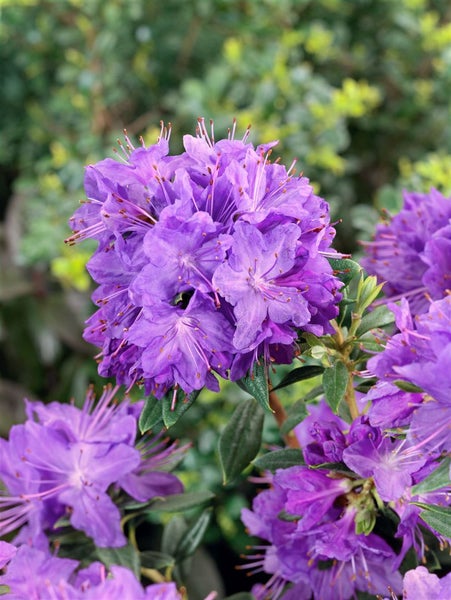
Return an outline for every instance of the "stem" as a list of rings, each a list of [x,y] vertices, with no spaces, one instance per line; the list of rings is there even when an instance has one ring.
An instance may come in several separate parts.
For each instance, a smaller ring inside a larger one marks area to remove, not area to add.
[[[156,569],[152,569],[143,567],[141,567],[140,571],[142,575],[144,575],[146,578],[155,583],[163,583],[166,581],[162,574],[158,571]]]
[[[355,392],[353,384],[353,376],[351,371],[349,371],[349,376],[347,385],[345,393],[345,400],[348,406],[350,413],[352,419],[354,420],[359,417],[359,412],[356,401]]]
[[[269,398],[269,404],[274,414],[277,423],[279,428],[280,429],[283,424],[286,420],[287,414],[277,394],[270,389]],[[295,448],[299,448],[299,443],[294,433],[290,432],[283,436],[285,443],[288,447]],[[269,383],[270,388],[271,388],[271,384]]]
[[[352,318],[352,323],[346,339],[341,329],[338,325],[335,320],[332,323],[336,331],[334,337],[337,342],[337,349],[341,356],[341,359],[347,368],[349,373],[347,385],[344,398],[349,409],[350,415],[353,420],[359,416],[359,412],[356,401],[355,392],[353,384],[353,373],[354,365],[349,357],[352,350],[352,345],[355,333],[361,321],[361,315],[354,314]]]

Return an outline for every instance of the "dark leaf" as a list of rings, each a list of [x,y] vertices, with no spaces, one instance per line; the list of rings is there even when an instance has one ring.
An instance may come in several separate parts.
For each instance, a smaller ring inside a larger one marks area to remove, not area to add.
[[[162,414],[164,423],[167,428],[169,428],[174,425],[178,420],[191,406],[200,393],[200,390],[196,390],[189,394],[188,395],[181,390],[178,390],[174,409],[172,409],[173,399],[172,393],[162,399]]]
[[[144,551],[140,553],[141,563],[142,567],[149,569],[154,569],[159,570],[164,569],[168,567],[172,567],[175,563],[174,557],[168,554],[162,552],[154,551]]]
[[[190,556],[194,553],[200,544],[211,519],[212,514],[211,509],[207,509],[195,520],[193,524],[186,529],[175,552],[175,557],[177,561],[181,561]]]
[[[188,527],[188,526],[183,516],[179,515],[174,515],[171,519],[165,526],[163,531],[161,543],[161,551],[168,555],[174,556],[178,545]]]
[[[239,386],[253,396],[265,410],[271,410],[269,403],[269,392],[267,368],[265,363],[262,361],[255,365],[252,375],[248,375],[237,382]]]
[[[285,469],[294,466],[304,465],[305,464],[302,451],[300,449],[292,448],[286,448],[288,449],[277,450],[266,454],[256,459],[253,463],[259,470],[267,470],[273,472],[281,468]]]
[[[323,373],[324,367],[317,365],[308,365],[296,368],[289,372],[273,389],[273,391],[286,387],[296,382],[309,379],[319,375]]]
[[[123,566],[133,571],[138,579],[140,575],[140,559],[139,554],[131,544],[117,548],[108,548],[96,547],[96,554],[98,558],[107,568],[113,565],[118,565]]]
[[[260,449],[264,418],[264,412],[255,399],[251,398],[240,403],[235,410],[229,422],[221,434],[218,447],[220,460],[223,473],[223,480],[224,484],[232,480],[242,472],[255,457]]]
[[[163,425],[162,414],[162,405],[161,401],[151,395],[147,400],[139,418],[139,428],[141,433],[144,433],[150,430],[161,429]]]

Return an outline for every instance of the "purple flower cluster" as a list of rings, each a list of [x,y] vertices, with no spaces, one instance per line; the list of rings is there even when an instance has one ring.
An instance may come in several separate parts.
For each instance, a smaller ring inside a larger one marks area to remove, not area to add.
[[[310,600],[311,596],[318,600],[346,600],[355,596],[356,590],[367,591],[373,594],[385,592],[388,583],[394,590],[400,590],[401,577],[394,566],[395,554],[388,544],[373,532],[368,535],[355,532],[356,507],[347,502],[353,494],[351,480],[323,471],[312,470],[305,466],[296,466],[276,471],[271,480],[271,488],[262,492],[254,499],[252,511],[244,509],[241,517],[250,533],[266,540],[270,544],[262,550],[261,545],[257,554],[249,556],[249,567],[254,572],[264,571],[272,576],[265,586],[254,586],[253,593],[257,600],[282,597],[286,600]]]
[[[25,545],[17,546],[0,541],[0,568],[6,567],[6,573],[0,576],[0,585],[9,587],[7,597],[11,600],[45,599],[60,600],[182,600],[182,596],[178,591],[174,583],[151,584],[144,589],[133,573],[125,567],[114,565],[107,571],[102,563],[96,562],[92,563],[86,568],[80,569],[78,561],[51,555],[48,550],[38,549]]]
[[[128,386],[143,382],[147,393],[160,397],[175,386],[188,393],[203,387],[218,391],[218,383],[213,373],[236,380],[247,374],[257,359],[290,363],[295,352],[298,329],[320,335],[331,332],[330,320],[337,315],[341,284],[335,277],[326,257],[334,252],[329,248],[335,232],[330,224],[328,203],[314,194],[306,178],[294,176],[293,170],[269,159],[276,142],[254,148],[248,141],[249,129],[241,140],[235,139],[235,125],[227,139],[216,141],[208,134],[203,120],[199,120],[198,136],[184,135],[184,153],[172,156],[168,154],[169,133],[164,129],[156,145],[134,149],[127,139],[125,164],[108,158],[86,169],[85,186],[88,199],[73,216],[71,223],[74,233],[69,243],[90,237],[98,240],[98,247],[88,264],[88,270],[98,285],[93,297],[98,309],[87,323],[84,338],[101,348],[99,372]]]
[[[272,486],[254,498],[252,510],[243,509],[242,519],[251,534],[265,539],[270,544],[261,552],[250,556],[249,568],[270,574],[271,578],[265,586],[256,586],[253,591],[257,599],[274,598],[309,600],[312,594],[315,600],[349,600],[358,591],[384,595],[389,586],[398,594],[401,588],[401,577],[397,569],[412,546],[420,559],[424,559],[425,547],[420,525],[439,535],[421,518],[421,509],[411,501],[446,506],[451,504],[450,489],[446,487],[422,494],[414,493],[413,487],[422,482],[437,466],[438,452],[427,450],[423,442],[415,442],[403,434],[388,433],[370,423],[367,417],[359,417],[349,425],[333,413],[324,401],[310,408],[310,413],[295,429],[306,464],[278,470],[266,478]],[[399,522],[395,536],[400,539],[400,550],[396,554],[385,540],[373,532],[382,503],[388,506]]]
[[[407,437],[410,443],[420,443],[430,452],[451,452],[451,295],[447,294],[444,298],[430,303],[428,312],[412,318],[407,300],[403,299],[401,306],[391,305],[399,332],[388,339],[385,349],[368,361],[368,369],[379,378],[379,382],[374,389],[373,394],[376,398],[369,413],[370,419],[374,422],[374,411],[380,414],[379,403],[391,395],[389,404],[394,412],[403,416],[402,425],[409,425]],[[403,380],[416,386],[425,392],[427,396],[400,391],[392,383],[397,380]]]
[[[428,310],[427,294],[434,299],[440,299],[451,286],[451,199],[445,197],[436,190],[432,188],[429,194],[404,192],[404,208],[385,224],[378,224],[374,241],[363,243],[367,256],[360,262],[369,273],[377,276],[379,280],[385,282],[384,291],[388,299],[397,300],[403,297],[409,298],[414,315]]]
[[[72,404],[26,402],[27,421],[23,424],[12,426],[8,441],[0,439],[0,478],[3,483],[4,491],[0,497],[0,533],[4,535],[21,527],[15,542],[31,544],[39,548],[48,546],[46,535],[55,530],[64,519],[91,538],[97,546],[117,547],[127,543],[121,528],[121,513],[110,493],[123,493],[139,502],[146,502],[153,498],[183,492],[183,486],[176,476],[165,471],[183,455],[185,448],[177,448],[175,443],[169,445],[159,437],[144,437],[137,440],[137,419],[143,403],[130,404],[126,399],[116,405],[114,398],[116,389],[106,388],[96,405],[93,392],[89,390],[81,410]]]

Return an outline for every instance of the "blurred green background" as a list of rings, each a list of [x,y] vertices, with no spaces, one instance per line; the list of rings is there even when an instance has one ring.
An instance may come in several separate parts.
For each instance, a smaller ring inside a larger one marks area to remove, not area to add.
[[[84,266],[91,247],[64,248],[63,239],[69,235],[67,220],[83,196],[83,165],[113,155],[113,148],[125,127],[132,138],[143,135],[148,144],[155,142],[162,120],[173,123],[171,150],[179,153],[184,132],[194,132],[197,116],[214,119],[217,136],[224,134],[236,116],[240,132],[251,122],[254,144],[280,139],[278,151],[287,164],[297,157],[299,169],[314,182],[316,190],[330,202],[333,219],[339,219],[337,245],[341,250],[357,252],[356,239],[368,239],[378,218],[377,207],[398,208],[401,188],[428,190],[432,184],[446,193],[451,192],[451,6],[447,0],[191,0],[108,0],[0,0],[0,79],[2,83],[0,121],[1,267],[0,361],[2,370],[0,393],[2,404],[16,405],[16,397],[35,394],[44,399],[81,394],[95,374],[91,348],[85,346],[80,337],[83,321],[90,312],[89,281]]]
[[[45,400],[82,398],[88,382],[100,383],[92,357],[96,351],[81,339],[83,324],[90,312],[90,282],[84,267],[92,247],[86,244],[66,249],[62,240],[69,235],[67,220],[83,197],[83,166],[111,155],[124,127],[135,140],[142,135],[148,144],[156,141],[162,119],[173,124],[171,151],[180,152],[183,133],[194,133],[197,116],[214,119],[217,139],[236,117],[240,132],[252,123],[251,141],[257,144],[280,138],[279,153],[288,166],[295,157],[299,169],[314,182],[316,191],[330,202],[332,216],[337,222],[337,248],[359,255],[357,240],[370,238],[380,209],[398,210],[403,188],[427,191],[432,186],[451,195],[451,4],[446,0],[147,0],[0,0],[0,199],[0,372],[0,433],[5,436],[11,423],[21,419],[23,396]],[[206,396],[185,423],[197,440],[188,467],[195,470],[204,462],[203,483],[220,485],[216,467],[209,462],[215,451],[217,433],[231,412],[226,391],[218,397]],[[237,492],[224,498],[229,507],[216,515],[218,529],[230,541],[237,540],[236,520],[244,500]]]

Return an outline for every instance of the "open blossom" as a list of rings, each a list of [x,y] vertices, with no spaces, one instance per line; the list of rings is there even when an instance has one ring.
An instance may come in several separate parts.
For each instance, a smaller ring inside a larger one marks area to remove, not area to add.
[[[269,159],[276,142],[255,147],[248,141],[249,130],[240,141],[235,138],[235,126],[227,139],[216,141],[208,134],[201,118],[197,136],[183,136],[185,151],[179,155],[169,155],[169,133],[164,129],[156,145],[134,149],[127,138],[126,164],[107,159],[86,168],[85,187],[88,199],[73,216],[71,223],[74,233],[69,243],[90,237],[98,240],[98,247],[86,267],[98,285],[93,297],[98,309],[88,321],[84,338],[101,348],[98,372],[128,386],[143,382],[146,392],[161,397],[175,385],[188,393],[206,387],[217,391],[218,385],[214,373],[236,380],[247,374],[257,360],[268,362],[290,362],[295,354],[299,329],[321,335],[332,331],[329,321],[337,316],[341,285],[330,267],[327,256],[336,254],[330,247],[335,232],[330,224],[328,203],[314,194],[307,178],[295,176],[293,170]]]
[[[374,533],[365,534],[356,532],[356,520],[362,505],[358,490],[352,479],[332,471],[311,469],[305,466],[296,466],[285,469],[279,469],[270,478],[271,488],[263,491],[254,498],[252,510],[246,509],[242,510],[242,519],[250,533],[267,541],[268,547],[257,546],[258,552],[249,556],[249,564],[245,567],[254,572],[264,571],[270,576],[267,584],[254,586],[253,593],[257,599],[309,600],[312,596],[316,600],[347,600],[354,597],[358,590],[376,594],[385,592],[387,581],[395,590],[400,591],[401,578],[394,565],[396,555],[386,542]]]
[[[406,572],[403,579],[403,600],[449,600],[451,585],[451,572],[440,579],[436,574],[430,572],[423,566],[419,566],[415,569],[412,569]],[[391,600],[397,600],[397,596],[391,592]],[[389,600],[389,598],[384,598],[384,600]]]
[[[137,501],[144,502],[156,497],[183,492],[182,484],[173,474],[166,472],[171,461],[179,458],[184,449],[177,449],[175,444],[168,446],[159,438],[146,437],[136,441],[138,411],[126,400],[116,405],[114,401],[115,389],[107,388],[98,403],[94,403],[93,392],[89,390],[82,409],[69,404],[52,403],[47,405],[27,402],[27,422],[11,429],[9,440],[0,440],[0,477],[6,489],[0,497],[0,531],[3,535],[23,526],[18,539],[29,540],[41,548],[45,545],[44,533],[52,531],[60,517],[66,516],[74,528],[84,531],[99,546],[121,546],[127,542],[120,525],[121,513],[109,494],[111,486],[121,489]]]
[[[299,424],[295,428],[296,437],[302,448],[305,462],[309,465],[319,465],[323,463],[339,463],[342,459],[343,451],[347,443],[344,431],[348,429],[348,425],[341,418],[334,414],[327,403],[324,400],[316,405],[308,405],[308,416]]]
[[[404,207],[398,214],[390,218],[387,224],[378,224],[374,241],[363,243],[367,256],[360,262],[370,274],[376,275],[384,284],[385,295],[390,299],[396,300],[402,297],[408,297],[414,315],[428,310],[427,295],[435,299],[440,299],[451,286],[451,198],[447,198],[434,189],[427,194],[404,192]]]
[[[114,564],[107,570],[101,562],[91,563],[88,567],[80,569],[79,561],[52,555],[46,550],[41,550],[25,545],[16,547],[8,543],[11,549],[6,568],[6,573],[0,576],[0,585],[7,586],[8,592],[6,597],[12,600],[46,599],[59,600],[105,600],[109,599],[134,600],[182,600],[182,596],[173,582],[154,584],[143,587],[131,570]]]
[[[440,452],[440,435],[417,439],[410,433],[416,416],[432,401],[424,404],[413,394],[399,390],[407,396],[407,400],[398,401],[404,428],[383,430],[362,414],[349,424],[333,413],[324,400],[308,407],[308,415],[294,430],[302,450],[305,464],[279,469],[265,477],[270,486],[254,498],[252,508],[242,510],[242,519],[249,533],[266,541],[268,546],[256,546],[256,552],[249,555],[249,564],[245,566],[253,573],[264,572],[268,574],[268,583],[254,585],[253,593],[257,600],[312,600],[346,600],[356,597],[357,591],[365,591],[373,596],[386,594],[388,587],[400,594],[401,578],[398,570],[407,553],[413,550],[420,560],[425,560],[426,543],[423,536],[426,528],[446,546],[451,541],[425,521],[421,504],[449,507],[451,500],[447,483],[431,492],[415,488],[439,468],[443,469]],[[384,520],[383,505],[400,520],[394,537],[400,540],[397,552],[377,532],[384,530],[377,525]],[[434,421],[426,427],[437,431],[449,429],[449,423]],[[394,386],[388,384],[387,395],[393,399]]]
[[[410,426],[407,435],[411,443],[420,444],[430,452],[451,451],[451,295],[447,294],[444,298],[430,303],[428,311],[412,319],[408,301],[404,299],[399,307],[392,305],[399,333],[388,339],[385,349],[368,361],[368,369],[382,380],[390,383],[396,380],[403,380],[420,388],[428,394],[425,400],[417,402],[411,403],[408,412],[408,422]]]
[[[402,441],[394,440],[388,437],[375,440],[373,436],[369,435],[367,437],[348,446],[343,453],[343,462],[356,473],[366,478],[372,477],[378,493],[382,500],[387,501],[397,500],[403,497],[404,493],[413,485],[413,475],[423,467],[427,459],[422,449]]]

